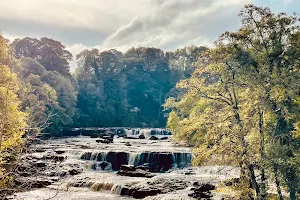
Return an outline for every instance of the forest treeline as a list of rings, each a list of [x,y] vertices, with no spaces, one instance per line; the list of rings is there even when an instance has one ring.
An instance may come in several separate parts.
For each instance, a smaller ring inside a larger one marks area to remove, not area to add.
[[[10,71],[16,74],[21,87],[17,94],[21,102],[21,110],[29,114],[30,128],[38,128],[46,132],[54,133],[70,127],[110,127],[114,126],[133,127],[165,127],[167,117],[163,115],[163,109],[162,105],[168,96],[178,95],[178,91],[174,87],[179,80],[188,77],[193,71],[193,65],[200,54],[208,48],[192,46],[166,53],[159,49],[146,47],[132,48],[124,53],[113,49],[101,52],[97,49],[85,50],[75,56],[79,66],[72,75],[69,64],[73,57],[59,41],[47,38],[28,38],[17,39],[10,44],[6,44],[3,37],[3,45],[7,45],[10,58]]]
[[[2,186],[10,182],[9,176],[3,176],[5,169],[9,169],[8,161],[20,152],[24,143],[24,133],[28,138],[38,132],[57,133],[66,128],[77,127],[129,126],[142,127],[164,127],[168,118],[167,127],[171,129],[175,138],[194,147],[194,165],[218,164],[240,166],[242,176],[237,184],[239,199],[267,199],[269,182],[275,183],[279,199],[283,199],[285,192],[289,193],[290,199],[296,200],[300,193],[300,147],[300,42],[299,19],[296,14],[291,16],[284,13],[274,14],[267,8],[248,5],[239,14],[242,24],[237,32],[226,32],[215,42],[215,46],[211,48],[192,46],[168,52],[155,48],[142,47],[132,48],[123,53],[114,49],[103,51],[96,49],[87,49],[76,55],[71,54],[61,42],[48,38],[21,38],[10,42],[0,35],[0,167],[1,182]],[[70,73],[70,61],[76,56],[78,67],[74,73]]]

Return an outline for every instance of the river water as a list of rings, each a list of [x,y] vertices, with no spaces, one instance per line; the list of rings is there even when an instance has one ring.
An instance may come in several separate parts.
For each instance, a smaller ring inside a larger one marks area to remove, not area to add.
[[[144,139],[128,139],[116,136],[114,138],[114,142],[109,144],[99,143],[98,138],[92,138],[88,136],[80,136],[48,140],[42,142],[33,146],[33,148],[40,150],[29,154],[38,157],[59,152],[60,156],[67,157],[58,167],[63,167],[80,169],[80,173],[73,176],[67,176],[52,184],[46,187],[16,194],[13,199],[22,200],[44,200],[48,199],[59,200],[112,200],[133,199],[133,197],[120,195],[122,188],[126,187],[143,188],[158,188],[164,190],[163,194],[159,194],[146,197],[147,200],[162,200],[191,199],[188,195],[194,182],[217,184],[229,178],[238,177],[238,169],[232,167],[220,166],[191,167],[192,157],[191,148],[180,146],[174,142],[170,136],[155,134],[156,140],[149,139],[154,133],[147,129],[141,129],[137,135],[126,129],[126,134],[135,137],[137,137],[142,134],[147,137]],[[133,165],[137,166],[146,165],[150,166],[154,170],[151,174],[155,176],[151,178],[141,177],[120,176],[117,173],[121,165]],[[221,196],[215,194],[213,199],[221,199]],[[158,140],[161,138],[165,140]]]

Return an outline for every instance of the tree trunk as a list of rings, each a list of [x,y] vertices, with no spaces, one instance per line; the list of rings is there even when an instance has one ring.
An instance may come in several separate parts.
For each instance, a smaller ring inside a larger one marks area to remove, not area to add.
[[[290,188],[290,200],[296,200],[296,189],[293,187],[294,188]]]
[[[264,115],[263,111],[259,111],[259,123],[260,141],[260,154],[262,162],[264,162],[265,158],[265,143],[264,136],[263,123],[264,123],[263,119],[263,115]],[[261,169],[261,177],[260,192],[258,196],[258,198],[263,200],[267,199],[266,181],[265,172],[264,166],[262,164]]]
[[[281,190],[280,183],[278,175],[278,165],[276,162],[273,167],[274,171],[275,178],[275,182],[277,190],[278,196],[279,194],[279,199],[282,200],[283,200],[283,198]]]
[[[260,194],[260,189],[258,183],[257,183],[254,171],[254,167],[251,163],[249,166],[250,175],[251,179],[251,184],[253,189],[255,190],[257,198]]]

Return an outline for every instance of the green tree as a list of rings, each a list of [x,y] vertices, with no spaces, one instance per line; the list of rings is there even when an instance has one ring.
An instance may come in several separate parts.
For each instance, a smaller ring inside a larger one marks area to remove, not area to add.
[[[48,38],[44,37],[40,39],[31,38],[27,37],[22,39],[16,39],[11,45],[16,58],[19,59],[25,57],[29,57],[34,59],[44,66],[46,70],[59,72],[61,74],[69,78],[71,77],[69,63],[72,59],[72,54],[66,50],[65,46],[61,44],[61,42]]]

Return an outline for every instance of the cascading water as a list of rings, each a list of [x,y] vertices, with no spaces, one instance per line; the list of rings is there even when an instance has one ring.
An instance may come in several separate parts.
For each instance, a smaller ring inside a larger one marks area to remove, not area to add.
[[[96,135],[65,138],[50,140],[46,142],[36,145],[36,148],[45,150],[41,155],[46,155],[53,149],[52,153],[56,156],[61,155],[67,158],[59,164],[62,168],[61,174],[68,174],[60,180],[59,177],[50,177],[50,180],[58,178],[59,182],[46,188],[38,189],[33,192],[27,192],[22,194],[18,194],[14,199],[19,200],[47,199],[52,197],[54,193],[52,189],[58,185],[62,188],[59,192],[59,200],[74,200],[81,199],[85,200],[96,199],[114,200],[138,198],[143,198],[147,196],[154,196],[165,199],[177,199],[179,191],[183,199],[188,199],[189,188],[195,181],[214,182],[240,176],[237,172],[231,173],[232,169],[224,168],[223,171],[218,168],[209,167],[203,168],[190,168],[192,159],[191,148],[175,145],[166,135],[170,134],[168,130],[160,129],[118,128],[111,129],[107,128],[96,129]],[[118,136],[115,136],[113,142],[108,144],[98,142],[101,134],[107,135],[108,131],[112,132],[115,131]],[[95,129],[75,129],[76,133],[86,134],[95,133]],[[142,134],[147,138],[155,135],[157,140],[144,139],[137,137]],[[123,133],[129,136],[133,135],[132,139],[121,136]],[[132,166],[125,166],[120,170],[121,165],[134,165]],[[76,175],[69,175],[75,172],[80,172]],[[146,176],[134,176],[140,173]],[[165,140],[160,140],[161,137],[168,138]],[[169,198],[173,195],[176,198]],[[56,170],[57,169],[46,169],[49,170]],[[161,192],[167,194],[158,194]],[[126,173],[121,174],[122,171]]]
[[[114,184],[110,191],[111,194],[121,195],[122,187],[122,185],[116,184]]]
[[[129,153],[123,152],[114,152],[85,152],[81,155],[81,159],[85,160],[89,160],[95,162],[93,169],[103,169],[107,168],[106,166],[110,164],[112,170],[119,170],[121,165],[132,165],[136,166],[147,165],[151,171],[166,171],[174,167],[179,168],[189,167],[191,165],[192,157],[192,153],[174,152],[133,152]],[[105,164],[102,162],[108,162]]]

